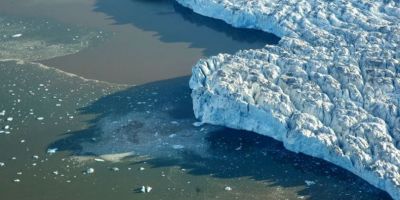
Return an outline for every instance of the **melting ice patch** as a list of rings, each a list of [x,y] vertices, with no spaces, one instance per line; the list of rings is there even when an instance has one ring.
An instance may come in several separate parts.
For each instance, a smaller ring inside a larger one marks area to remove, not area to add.
[[[387,191],[394,199],[400,199],[400,47],[400,4],[397,0],[381,1],[338,1],[306,0],[298,1],[264,0],[251,1],[235,0],[178,0],[182,5],[192,8],[195,12],[208,16],[221,19],[237,27],[255,28],[274,33],[283,38],[277,46],[268,45],[262,49],[242,51],[234,55],[223,54],[202,60],[194,67],[190,85],[193,90],[192,95],[196,117],[207,123],[223,125],[234,128],[248,130],[272,137],[283,142],[286,148],[295,152],[300,152],[332,162],[358,175],[377,187]]]
[[[91,30],[86,28],[61,24],[50,20],[40,19],[33,19],[17,18],[6,16],[0,16],[0,59],[19,59],[31,61],[38,60],[43,60],[66,55],[73,54],[96,43],[96,41],[100,41],[105,39],[106,35],[104,32]]]

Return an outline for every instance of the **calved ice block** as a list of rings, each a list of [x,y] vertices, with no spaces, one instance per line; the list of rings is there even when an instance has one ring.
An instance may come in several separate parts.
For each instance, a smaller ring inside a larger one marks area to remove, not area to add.
[[[268,45],[261,49],[240,51],[234,55],[222,54],[206,59],[201,60],[194,66],[190,84],[195,115],[203,122],[252,131],[272,137],[283,142],[287,149],[327,160],[348,170],[387,192],[395,199],[400,199],[400,23],[400,1],[336,0],[332,1],[314,0],[252,0],[176,0],[182,4],[203,15],[221,19],[234,26],[259,29],[276,34],[282,38],[277,46]]]

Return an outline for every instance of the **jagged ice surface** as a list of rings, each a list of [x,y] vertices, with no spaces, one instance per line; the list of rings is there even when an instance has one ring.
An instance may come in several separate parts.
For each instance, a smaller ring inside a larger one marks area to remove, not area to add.
[[[176,0],[181,4],[190,8],[200,14],[224,20],[234,26],[260,29],[283,37],[278,46],[267,46],[262,49],[241,51],[234,55],[222,54],[206,59],[201,60],[195,65],[190,83],[195,116],[204,122],[253,131],[282,141],[287,149],[324,159],[349,170],[377,187],[386,191],[395,199],[400,199],[400,51],[400,4],[398,0],[379,1],[353,0],[347,1],[301,0]]]

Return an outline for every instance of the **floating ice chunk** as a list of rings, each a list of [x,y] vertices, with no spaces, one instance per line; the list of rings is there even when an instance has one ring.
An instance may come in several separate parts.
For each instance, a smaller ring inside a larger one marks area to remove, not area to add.
[[[196,127],[202,126],[204,124],[201,122],[194,122],[192,125]]]
[[[7,130],[11,127],[8,125],[7,125],[3,127],[5,128],[3,129]]]
[[[44,120],[44,117],[37,117],[36,119],[40,121]]]
[[[95,168],[89,168],[85,171],[87,175],[88,174],[93,174],[95,170],[93,169]]]
[[[111,170],[115,172],[117,172],[121,170],[117,167],[112,167]]]
[[[175,149],[184,149],[184,147],[185,146],[181,145],[177,144],[179,145],[172,145],[172,148]]]
[[[14,179],[13,182],[18,183],[22,181],[19,179]]]
[[[52,149],[48,149],[47,152],[49,154],[55,154],[57,152],[58,148],[50,148]]]
[[[6,112],[7,111],[3,110],[0,112],[0,116],[5,116]]]
[[[0,167],[4,167],[5,165],[5,163],[4,162],[0,162]]]
[[[176,134],[173,134],[169,135],[169,138],[173,138],[177,135]]]
[[[152,188],[153,187],[147,186],[141,186],[140,192],[141,191],[143,193],[147,193],[151,192]]]
[[[178,125],[179,125],[179,122],[175,121],[171,121],[171,124]]]
[[[13,117],[8,117],[7,120],[8,121],[10,122],[13,121]]]
[[[12,38],[18,38],[22,36],[22,34],[16,34],[12,35]]]
[[[139,170],[142,171],[146,169],[144,167],[140,167]]]
[[[316,184],[315,181],[305,180],[306,185],[309,186]]]
[[[53,171],[54,176],[55,175],[59,175],[59,172],[57,171]]]
[[[37,159],[39,159],[39,156],[37,155],[33,155],[32,158]]]
[[[224,191],[232,191],[232,188],[228,186],[227,185],[224,189],[226,190]]]
[[[93,159],[98,162],[105,162],[105,160],[103,159],[97,158]]]

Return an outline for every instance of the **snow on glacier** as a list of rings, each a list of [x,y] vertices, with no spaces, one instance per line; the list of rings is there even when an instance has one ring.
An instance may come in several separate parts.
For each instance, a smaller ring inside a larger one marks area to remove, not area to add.
[[[400,2],[396,0],[380,0],[374,1],[358,0],[208,0],[176,0],[181,4],[200,14],[211,17],[221,19],[234,26],[258,29],[273,33],[283,38],[277,46],[268,45],[261,49],[240,51],[234,55],[222,54],[206,59],[201,60],[194,66],[190,83],[195,115],[203,122],[252,131],[272,137],[283,142],[286,148],[295,152],[300,152],[332,162],[350,171],[389,193],[395,199],[400,199],[400,25]]]

